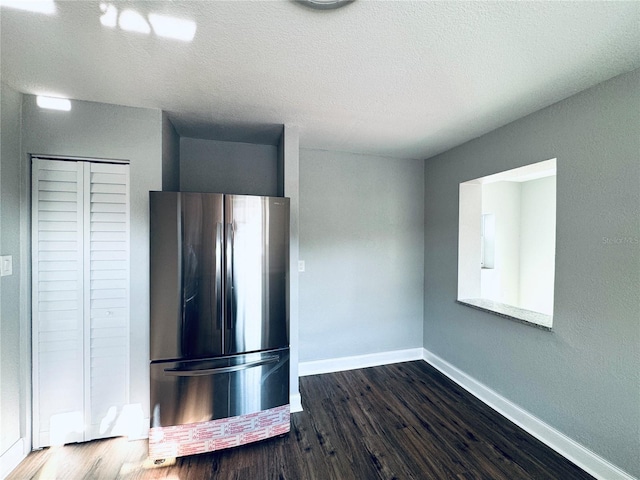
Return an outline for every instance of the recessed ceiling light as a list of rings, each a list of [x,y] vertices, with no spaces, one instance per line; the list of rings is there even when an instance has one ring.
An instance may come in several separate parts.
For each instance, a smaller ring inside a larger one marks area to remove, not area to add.
[[[63,98],[59,98],[43,96],[38,95],[37,98],[37,105],[42,108],[65,111],[71,111],[71,103],[69,99]]]
[[[123,30],[149,34],[151,29],[149,25],[142,15],[136,11],[128,9],[122,11],[119,16],[118,24]]]
[[[193,20],[181,19],[174,17],[150,13],[148,17],[151,24],[156,35],[163,37],[186,41],[190,41],[194,39],[196,28],[196,24]]]
[[[38,13],[48,14],[50,15],[56,13],[56,7],[53,0],[0,0],[0,6]]]

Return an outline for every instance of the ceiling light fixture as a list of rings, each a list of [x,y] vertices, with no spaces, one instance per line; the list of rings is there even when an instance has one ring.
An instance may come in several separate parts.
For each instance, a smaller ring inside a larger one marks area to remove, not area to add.
[[[151,30],[148,22],[144,18],[141,14],[133,10],[128,9],[122,11],[119,16],[118,24],[123,30],[141,33],[145,34],[149,34]]]
[[[41,108],[57,110],[64,111],[71,111],[71,103],[69,99],[43,96],[38,95],[36,99],[37,105]]]
[[[345,6],[355,1],[356,0],[295,0],[296,2],[301,4],[307,7],[320,10],[328,10],[337,9]]]
[[[156,35],[163,37],[185,41],[192,41],[195,35],[196,30],[196,26],[195,22],[191,20],[181,19],[174,17],[150,13],[148,16],[149,20]]]
[[[41,13],[51,15],[56,13],[56,6],[53,0],[0,0],[0,6],[6,7],[37,13]]]

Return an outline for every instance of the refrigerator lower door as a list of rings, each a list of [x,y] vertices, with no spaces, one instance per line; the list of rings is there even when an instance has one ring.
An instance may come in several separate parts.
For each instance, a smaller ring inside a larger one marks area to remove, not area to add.
[[[289,414],[289,348],[194,361],[170,362],[156,362],[151,364],[151,427],[149,439],[149,456],[154,459],[183,456],[226,448],[261,440],[288,432],[290,427]]]

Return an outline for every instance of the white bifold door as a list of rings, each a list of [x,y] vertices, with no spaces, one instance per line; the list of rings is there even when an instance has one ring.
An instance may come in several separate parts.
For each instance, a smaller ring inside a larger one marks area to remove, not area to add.
[[[121,435],[125,427],[121,413],[129,399],[129,164],[47,159],[32,157],[32,325],[33,351],[33,448]]]

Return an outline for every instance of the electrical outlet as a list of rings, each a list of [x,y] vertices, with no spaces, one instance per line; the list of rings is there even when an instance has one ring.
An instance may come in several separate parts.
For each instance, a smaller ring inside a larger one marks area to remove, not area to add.
[[[0,259],[0,276],[7,276],[12,275],[12,257],[11,255],[7,255],[5,256],[1,256]]]
[[[303,260],[299,260],[298,263],[298,271],[301,272],[305,272],[305,261]]]

